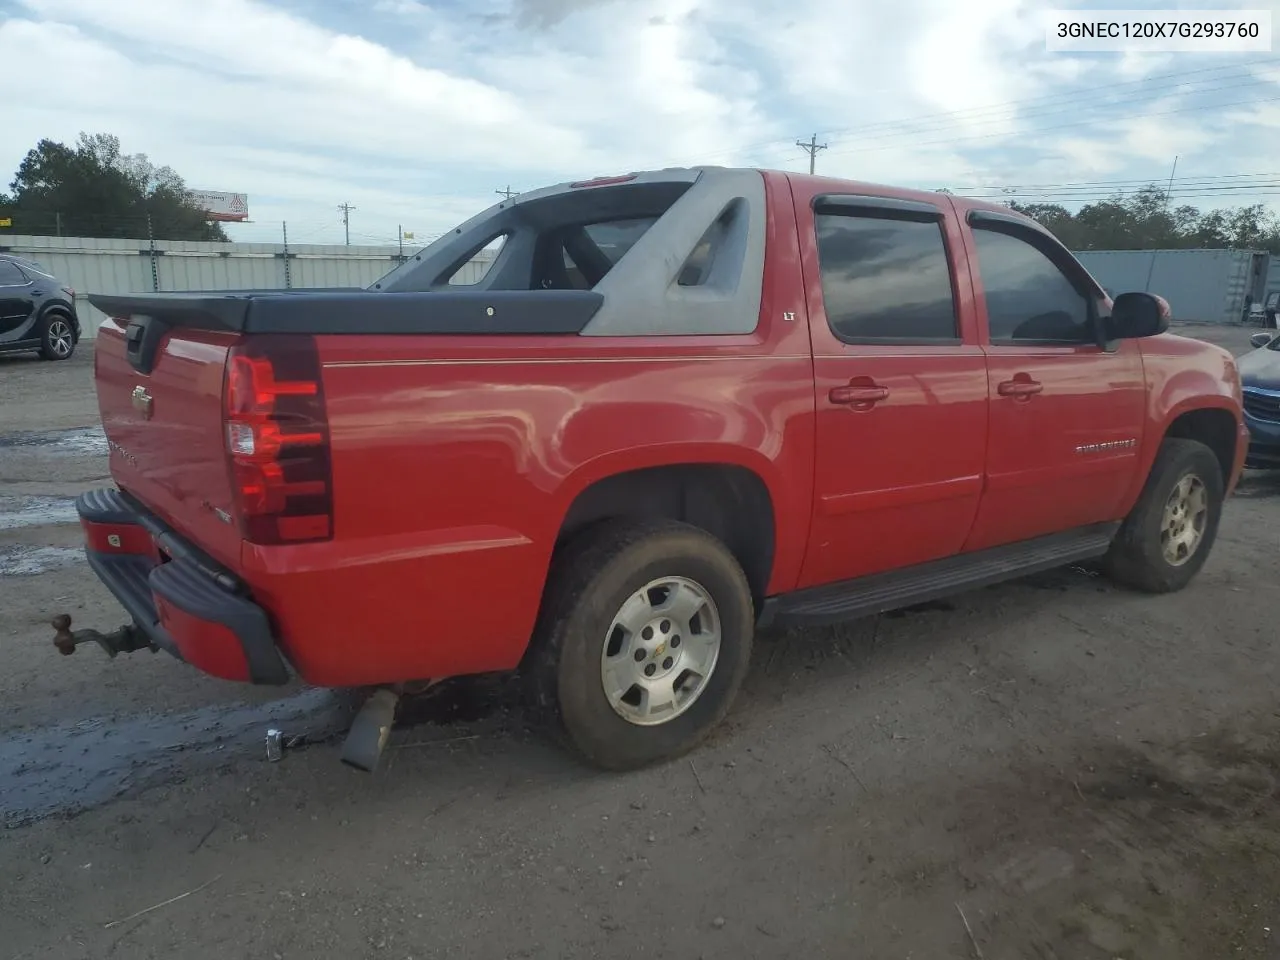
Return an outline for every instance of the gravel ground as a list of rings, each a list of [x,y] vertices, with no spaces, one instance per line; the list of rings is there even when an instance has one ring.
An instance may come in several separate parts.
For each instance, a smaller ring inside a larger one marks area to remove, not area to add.
[[[589,772],[528,729],[508,684],[487,678],[443,686],[416,704],[376,776],[340,766],[335,739],[349,704],[320,691],[258,691],[205,678],[160,654],[107,659],[94,648],[63,659],[50,647],[49,615],[66,609],[80,625],[115,626],[121,612],[77,557],[78,531],[64,521],[67,499],[106,474],[92,391],[90,350],[63,365],[0,359],[0,694],[0,958],[625,957],[1126,958],[1280,958],[1280,744],[1275,559],[1280,537],[1280,478],[1250,474],[1227,507],[1215,552],[1199,578],[1182,594],[1152,598],[1117,589],[1085,570],[1069,569],[842,628],[762,636],[746,690],[726,725],[690,759],[619,777]],[[311,739],[268,764],[260,747],[268,723]],[[1242,353],[1249,331],[1188,330]],[[191,891],[190,895],[128,920],[131,915]]]

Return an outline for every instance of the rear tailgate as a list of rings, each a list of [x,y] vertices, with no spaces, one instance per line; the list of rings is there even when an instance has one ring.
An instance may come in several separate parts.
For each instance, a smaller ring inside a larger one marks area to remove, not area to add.
[[[109,444],[111,473],[116,483],[216,560],[233,570],[238,566],[242,537],[236,516],[225,447],[223,417],[223,384],[229,349],[240,337],[234,315],[247,309],[247,298],[169,295],[144,295],[127,297],[90,296],[90,302],[113,318],[100,328],[96,345],[95,372],[101,417]]]

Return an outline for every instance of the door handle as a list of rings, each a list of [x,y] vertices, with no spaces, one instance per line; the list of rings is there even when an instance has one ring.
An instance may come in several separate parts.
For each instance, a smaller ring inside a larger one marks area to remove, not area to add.
[[[1012,397],[1016,399],[1028,399],[1032,396],[1042,392],[1044,386],[1040,383],[1024,376],[999,383],[997,390],[999,395]]]
[[[833,404],[848,405],[864,408],[868,408],[876,403],[887,399],[889,395],[889,388],[869,383],[850,383],[849,385],[835,387],[830,390],[829,399]]]

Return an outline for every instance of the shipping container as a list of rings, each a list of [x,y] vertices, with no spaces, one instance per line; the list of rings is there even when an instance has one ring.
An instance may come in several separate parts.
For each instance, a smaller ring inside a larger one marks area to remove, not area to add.
[[[1076,256],[1097,281],[1112,295],[1136,291],[1158,294],[1169,301],[1173,317],[1177,321],[1211,323],[1244,323],[1250,303],[1264,300],[1269,284],[1280,286],[1275,259],[1265,252],[1231,249],[1190,249],[1186,250],[1101,251],[1078,252]]]

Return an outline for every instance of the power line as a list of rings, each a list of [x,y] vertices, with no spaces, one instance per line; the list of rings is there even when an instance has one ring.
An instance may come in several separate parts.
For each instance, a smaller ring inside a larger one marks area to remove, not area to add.
[[[1257,75],[1242,68],[1251,66],[1280,64],[1280,58],[1269,58],[1241,65],[1228,65],[1154,76],[1138,80],[1045,95],[959,111],[934,113],[898,121],[890,121],[825,132],[830,137],[846,134],[861,135],[883,129],[896,133],[908,128],[913,132],[918,125],[927,121],[934,127],[939,120],[976,121],[995,111],[1007,111],[1014,108],[1043,107],[1078,109],[1082,105],[1134,102],[1179,92],[1166,84],[1155,90],[1126,90],[1119,101],[1105,95],[1114,93],[1118,88],[1146,84],[1158,79],[1173,79],[1209,72],[1227,70],[1236,72],[1223,76],[1207,77],[1190,83],[1210,83],[1219,81],[1249,79],[1247,84],[1182,91],[1184,93],[1199,93],[1269,82],[1255,79]],[[988,118],[1003,121],[1005,117]],[[1094,94],[1104,95],[1095,99]]]
[[[1118,120],[1166,116],[1212,109],[1219,110],[1227,108],[1280,101],[1280,96],[1224,103],[1205,104],[1163,111],[1116,115],[1105,118],[1105,122],[1110,123]],[[969,135],[931,140],[911,142],[911,146],[918,147],[942,144],[956,144],[1007,136],[1004,132],[987,134]],[[844,150],[833,150],[830,156],[836,156],[880,150],[901,148],[903,144],[891,143],[868,147],[860,145]],[[1092,126],[1102,122],[1099,118],[1079,122],[1054,124],[1053,131],[1082,126]]]
[[[1012,114],[983,121],[983,125],[999,124],[1030,119],[1052,122],[1052,130],[1068,127],[1090,126],[1095,124],[1137,117],[1159,116],[1208,109],[1217,109],[1266,102],[1280,98],[1265,98],[1224,103],[1190,104],[1172,110],[1134,114],[1112,114],[1087,120],[1058,123],[1058,118],[1077,116],[1085,109],[1111,109],[1133,107],[1170,97],[1168,91],[1149,91],[1132,97],[1091,102],[1078,100],[1052,109],[1020,115]],[[832,151],[831,156],[873,149],[893,149],[907,143],[916,146],[944,143],[957,143],[1008,136],[1007,130],[988,133],[971,133],[949,136],[944,139],[920,141],[915,138],[923,134],[942,133],[948,125],[919,126],[912,128],[904,124],[900,129],[890,130],[867,136],[860,131],[857,136],[857,146]],[[1274,89],[1276,82],[1266,79],[1184,91],[1182,97],[1262,86]],[[872,143],[880,143],[875,147],[865,146]]]
[[[342,213],[342,220],[344,228],[345,241],[346,245],[350,246],[349,213],[357,208],[345,202],[338,205],[337,209]]]
[[[954,186],[949,189],[955,190],[975,190],[1011,188],[1020,189],[1094,187],[1137,185],[1144,186],[1154,181],[1150,178],[1128,178],[1130,179],[1083,181],[1027,183],[994,185],[986,184],[963,186]],[[1181,185],[1215,184],[1226,180],[1259,179],[1267,180],[1280,177],[1280,172],[1261,172],[1259,173],[1187,176],[1175,178],[1175,182]]]
[[[1064,104],[1048,109],[1024,113],[1015,112],[981,121],[978,126],[987,126],[1025,120],[1042,120],[1053,121],[1058,118],[1078,115],[1084,109],[1102,110],[1133,107],[1171,98],[1170,91],[1148,91],[1126,98]],[[881,132],[872,136],[856,135],[859,143],[910,137],[920,134],[940,133],[947,128],[948,124],[939,124]],[[1242,83],[1231,83],[1213,87],[1200,88],[1183,91],[1176,96],[1184,98],[1211,93],[1239,90],[1251,87],[1275,88],[1275,81],[1271,79],[1260,79]],[[1191,106],[1205,108],[1227,106],[1232,104],[1200,104]]]
[[[1109,197],[1141,192],[1160,186],[1155,179],[1122,186],[1114,187],[1108,190],[1098,188],[1074,190],[1070,189],[1054,189],[984,188],[980,191],[966,190],[955,194],[975,199],[1000,199],[1002,195],[1049,198],[1060,200],[1071,200],[1098,197]],[[1179,186],[1177,192],[1179,196],[1247,195],[1267,193],[1280,188],[1280,181],[1267,181],[1244,185],[1194,186]]]
[[[816,133],[811,136],[811,140],[807,143],[803,141],[796,141],[796,145],[806,151],[809,156],[809,173],[814,175],[816,155],[819,150],[827,149],[827,143],[817,144],[817,137]]]
[[[1157,74],[1142,78],[1070,91],[1011,100],[957,111],[944,111],[852,127],[829,129],[823,133],[829,138],[849,134],[863,135],[876,131],[903,132],[912,130],[925,121],[948,121],[961,122],[982,120],[986,114],[1011,108],[1055,105],[1071,107],[1075,110],[1092,104],[1085,102],[1091,94],[1111,94],[1120,89],[1203,74],[1229,72],[1227,76],[1209,77],[1197,82],[1237,79],[1252,76],[1247,69],[1254,66],[1280,64],[1280,58],[1270,57],[1238,64],[1223,64],[1191,70]],[[702,155],[696,162],[768,148],[791,147],[791,142],[778,138],[743,145],[733,149]],[[1129,90],[1127,94],[1141,94],[1142,90]]]

